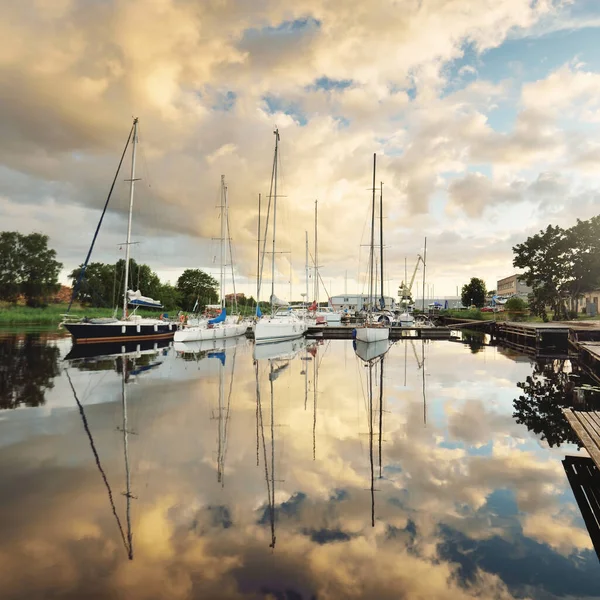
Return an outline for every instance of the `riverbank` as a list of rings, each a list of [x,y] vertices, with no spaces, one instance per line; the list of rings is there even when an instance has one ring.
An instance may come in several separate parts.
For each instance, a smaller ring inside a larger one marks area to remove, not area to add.
[[[44,308],[37,308],[22,306],[0,305],[0,326],[21,324],[25,325],[32,324],[40,324],[47,325],[58,324],[62,319],[62,315],[66,313],[69,304],[51,304]],[[90,318],[105,317],[109,317],[113,316],[114,309],[110,308],[98,308],[82,307],[79,305],[74,305],[69,312],[70,316],[77,317],[81,317],[86,316]],[[142,316],[158,316],[158,311],[136,311]]]

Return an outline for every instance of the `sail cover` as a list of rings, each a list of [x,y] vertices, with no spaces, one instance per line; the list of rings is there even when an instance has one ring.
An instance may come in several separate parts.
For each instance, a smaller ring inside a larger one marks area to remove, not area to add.
[[[287,301],[279,299],[274,293],[271,297],[271,302],[274,306],[278,306],[282,307],[284,306],[288,306],[289,304]]]
[[[153,298],[143,296],[139,290],[134,291],[129,289],[127,292],[128,301],[129,305],[133,306],[137,306],[153,308],[164,308],[160,301],[152,299]]]
[[[208,321],[209,324],[216,324],[224,322],[226,318],[226,309],[222,307],[221,313],[216,317]]]

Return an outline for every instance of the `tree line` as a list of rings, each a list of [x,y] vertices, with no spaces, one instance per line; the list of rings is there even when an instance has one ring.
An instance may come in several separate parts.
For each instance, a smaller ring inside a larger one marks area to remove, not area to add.
[[[45,306],[60,288],[58,277],[63,264],[56,260],[56,251],[48,246],[49,236],[37,233],[23,234],[17,232],[5,231],[0,233],[0,300],[14,304],[23,297],[27,305],[35,307]],[[208,304],[219,302],[218,283],[214,277],[199,269],[186,269],[174,285],[162,282],[149,265],[136,263],[132,258],[127,289],[140,290],[143,295],[161,301],[166,310],[201,310]],[[81,279],[83,264],[72,270],[68,277],[74,286],[78,282],[75,300],[85,306],[111,308],[121,304],[124,291],[125,260],[121,259],[114,264],[94,262],[88,264]],[[238,293],[237,302],[242,306],[254,305],[255,300]]]

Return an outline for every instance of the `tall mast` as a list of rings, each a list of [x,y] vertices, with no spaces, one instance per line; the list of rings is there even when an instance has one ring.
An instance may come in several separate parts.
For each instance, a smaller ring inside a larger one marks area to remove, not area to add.
[[[224,308],[224,304],[225,300],[224,295],[224,269],[225,247],[225,220],[224,207],[225,182],[224,175],[221,175],[220,207],[221,232],[220,239],[220,300],[221,308]]]
[[[373,309],[373,300],[374,292],[373,287],[374,265],[374,242],[375,228],[374,230],[375,216],[376,182],[376,155],[374,152],[373,159],[373,174],[372,197],[372,213],[370,251],[370,262],[369,271],[370,275],[369,286],[369,301],[371,316]]]
[[[318,262],[318,200],[315,200],[315,264],[314,269],[315,273],[314,290],[314,298],[318,308],[319,285]]]
[[[424,246],[423,267],[423,301],[422,299],[423,305],[423,314],[425,311],[425,299],[426,271],[426,236],[425,239]]]
[[[123,318],[126,318],[128,301],[127,293],[130,262],[130,254],[131,236],[132,220],[135,178],[135,166],[137,139],[137,130],[138,118],[135,118],[133,124],[132,158],[131,166],[130,187],[128,225],[126,247],[125,270],[124,286],[123,309]]]
[[[272,272],[271,277],[272,281],[271,292],[271,315],[274,315],[274,293],[275,271],[275,251],[276,229],[276,218],[277,196],[277,185],[278,163],[278,144],[280,139],[277,127],[274,132],[276,143],[275,141],[274,164],[273,170],[274,174],[274,187],[273,210],[273,228],[272,251]]]
[[[257,252],[257,295],[256,299],[257,307],[257,313],[258,309],[260,297],[260,261],[261,223],[261,195],[259,192],[258,201],[258,229]]]
[[[309,253],[309,248],[308,233],[309,232],[305,231],[305,265],[306,287],[306,302],[308,302],[309,296],[308,297],[309,291],[309,259],[308,261]]]
[[[380,308],[385,308],[384,299],[384,268],[383,255],[384,251],[383,238],[383,182],[380,182],[380,189],[380,281],[381,291]]]

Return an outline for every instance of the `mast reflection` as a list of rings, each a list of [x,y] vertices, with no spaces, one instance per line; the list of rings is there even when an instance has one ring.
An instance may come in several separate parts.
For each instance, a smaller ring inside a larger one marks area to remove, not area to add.
[[[353,343],[356,355],[364,364],[367,369],[367,379],[366,383],[367,395],[368,434],[369,440],[370,484],[371,508],[371,526],[375,527],[375,494],[376,490],[375,485],[374,435],[374,387],[379,384],[378,407],[379,412],[378,427],[378,455],[379,478],[383,478],[382,467],[382,438],[384,403],[384,368],[385,356],[391,346],[389,340],[384,340],[368,343],[354,340]]]
[[[69,360],[65,360],[65,373],[78,408],[84,429],[89,442],[96,465],[106,489],[112,513],[114,517],[129,560],[133,560],[134,555],[133,546],[133,532],[131,518],[131,499],[138,499],[131,493],[131,474],[129,460],[129,434],[136,434],[128,428],[127,385],[135,381],[135,377],[161,365],[162,361],[157,359],[162,355],[156,344],[151,344],[149,348],[144,350],[137,344],[135,351],[127,352],[126,345],[121,346],[120,354],[99,355],[95,353],[87,353],[83,356]],[[116,428],[123,434],[123,454],[125,470],[125,491],[121,493],[126,499],[125,514],[126,531],[119,517],[111,485],[101,462],[99,453],[92,434],[83,404],[79,398],[69,372],[69,366],[75,366],[79,369],[88,370],[113,370],[121,374],[121,394],[122,426]]]
[[[255,345],[253,354],[255,375],[257,434],[257,467],[260,462],[260,449],[261,445],[265,473],[265,478],[267,493],[267,509],[271,533],[270,548],[274,549],[276,544],[275,478],[274,391],[275,382],[282,373],[290,367],[292,361],[306,346],[306,339],[300,338],[293,340],[269,344]],[[260,361],[268,361],[269,396],[270,418],[269,426],[270,432],[270,453],[268,452],[265,436],[265,421],[263,413],[263,405],[261,393],[260,370]]]

